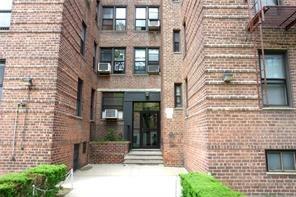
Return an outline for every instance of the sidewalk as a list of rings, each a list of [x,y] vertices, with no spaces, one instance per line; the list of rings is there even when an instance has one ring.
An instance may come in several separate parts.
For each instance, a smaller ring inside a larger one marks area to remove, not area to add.
[[[74,173],[74,189],[66,197],[89,197],[93,196],[104,197],[173,197],[180,197],[181,191],[178,174],[188,172],[183,168],[175,168],[160,166],[129,165],[117,164],[115,165],[106,164],[102,165],[89,165]]]

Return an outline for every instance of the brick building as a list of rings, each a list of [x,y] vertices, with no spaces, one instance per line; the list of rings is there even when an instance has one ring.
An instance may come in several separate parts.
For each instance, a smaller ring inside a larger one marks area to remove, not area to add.
[[[88,163],[89,141],[99,139],[112,129],[125,139],[131,141],[130,149],[145,148],[161,148],[166,166],[184,166],[191,171],[208,171],[235,189],[254,195],[273,193],[296,196],[295,178],[296,162],[296,138],[295,87],[296,51],[295,16],[296,5],[293,0],[264,0],[264,24],[255,26],[261,19],[261,6],[250,4],[244,0],[135,0],[54,0],[50,1],[6,0],[0,3],[0,156],[0,174],[10,171],[17,171],[41,163],[64,163],[71,167],[78,168]]]

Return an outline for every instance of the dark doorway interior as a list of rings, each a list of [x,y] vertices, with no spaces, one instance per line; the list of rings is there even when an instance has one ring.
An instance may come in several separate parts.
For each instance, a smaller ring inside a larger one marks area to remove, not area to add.
[[[73,161],[73,170],[77,170],[79,167],[79,153],[80,145],[78,144],[74,144],[74,148]]]
[[[147,149],[152,148],[159,148],[160,146],[160,103],[158,102],[135,102],[133,108],[133,141],[132,148],[143,148]]]

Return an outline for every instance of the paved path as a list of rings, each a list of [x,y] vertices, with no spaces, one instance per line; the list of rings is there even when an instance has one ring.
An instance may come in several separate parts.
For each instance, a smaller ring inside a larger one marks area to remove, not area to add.
[[[129,165],[123,165],[119,164],[113,165],[103,164],[105,165],[89,165],[83,169],[75,172],[74,179],[74,189],[65,197],[142,197],[180,197],[181,192],[178,174],[187,172],[184,168],[175,168],[160,166]]]

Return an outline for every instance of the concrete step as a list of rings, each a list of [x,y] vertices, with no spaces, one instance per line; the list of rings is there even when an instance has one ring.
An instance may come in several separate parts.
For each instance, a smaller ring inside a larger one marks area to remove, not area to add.
[[[163,160],[163,157],[161,156],[157,156],[153,155],[149,156],[151,155],[140,155],[142,156],[135,155],[137,156],[133,155],[126,155],[124,159],[129,160]]]
[[[132,164],[147,165],[159,165],[163,164],[163,161],[161,160],[126,160],[125,159],[124,164]]]
[[[159,165],[163,164],[163,160],[162,153],[160,150],[161,149],[133,149],[125,156],[124,160],[124,164],[131,164],[150,165]]]
[[[161,151],[143,151],[133,150],[129,152],[128,155],[134,155],[143,156],[141,155],[145,156],[143,155],[158,156],[162,156],[162,155]]]

